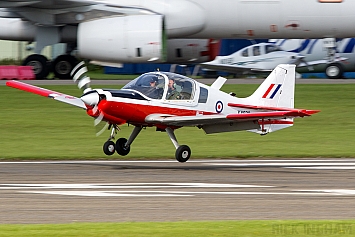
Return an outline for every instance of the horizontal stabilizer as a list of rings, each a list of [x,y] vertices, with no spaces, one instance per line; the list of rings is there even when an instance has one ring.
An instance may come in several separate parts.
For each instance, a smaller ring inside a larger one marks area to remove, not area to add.
[[[233,114],[227,115],[227,119],[252,119],[250,120],[259,119],[275,118],[294,117],[301,117],[310,116],[310,114],[306,113],[307,112],[300,110],[302,111],[283,111],[263,112],[250,113],[238,114]]]
[[[295,112],[299,112],[304,114],[308,114],[304,116],[309,116],[316,113],[320,112],[320,110],[308,110],[304,109],[288,108],[278,107],[266,106],[252,105],[238,104],[232,103],[228,103],[228,106],[233,107],[244,108],[248,109],[263,110],[283,111]]]

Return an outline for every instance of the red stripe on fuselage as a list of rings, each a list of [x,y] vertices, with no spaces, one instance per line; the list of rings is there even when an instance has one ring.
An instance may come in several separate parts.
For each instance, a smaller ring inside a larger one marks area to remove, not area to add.
[[[148,115],[155,114],[166,114],[180,116],[196,116],[196,113],[201,111],[191,109],[173,108],[161,106],[142,104],[136,104],[124,102],[110,101],[103,100],[99,104],[99,109],[106,114],[128,122],[128,123],[141,124],[146,124],[145,119]],[[208,112],[203,112],[204,115],[210,115],[216,113]]]

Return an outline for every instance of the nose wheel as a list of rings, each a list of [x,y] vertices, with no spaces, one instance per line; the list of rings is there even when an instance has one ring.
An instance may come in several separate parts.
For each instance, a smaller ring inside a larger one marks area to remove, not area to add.
[[[109,156],[114,154],[115,152],[115,143],[112,141],[106,141],[103,146],[103,150],[105,154]]]

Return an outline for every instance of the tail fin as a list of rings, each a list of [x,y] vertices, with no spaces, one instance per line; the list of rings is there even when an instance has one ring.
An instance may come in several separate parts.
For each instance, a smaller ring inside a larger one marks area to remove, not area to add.
[[[289,64],[280,64],[275,68],[258,88],[252,95],[248,98],[253,105],[262,106],[276,107],[283,108],[294,108],[295,75],[295,65]],[[257,130],[249,130],[261,134],[265,134],[289,127],[293,125],[293,118],[288,118],[286,119],[282,119],[270,120],[266,121],[262,120],[259,121],[261,127]]]
[[[264,106],[277,107],[294,108],[294,102],[295,80],[295,65],[289,64],[280,64],[275,68],[258,88],[252,95],[248,98],[252,104],[257,105]]]

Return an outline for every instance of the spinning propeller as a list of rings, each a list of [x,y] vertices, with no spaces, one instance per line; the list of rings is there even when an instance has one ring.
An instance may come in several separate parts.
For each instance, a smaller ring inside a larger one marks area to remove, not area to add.
[[[296,67],[302,64],[303,64],[307,67],[309,71],[313,71],[314,70],[312,66],[308,64],[309,63],[305,60],[305,56],[301,55],[295,58],[297,59],[292,63],[296,65]]]
[[[78,88],[82,90],[83,94],[80,98],[86,105],[92,108],[92,111],[95,116],[94,125],[96,129],[96,136],[98,136],[102,134],[107,128],[108,127],[108,123],[104,121],[104,114],[99,108],[100,96],[98,92],[90,87],[90,77],[89,77],[84,74],[88,71],[86,66],[85,66],[84,62],[79,62],[73,69],[71,73],[72,78],[73,76],[73,81],[77,84]],[[97,116],[95,115],[98,114]]]

